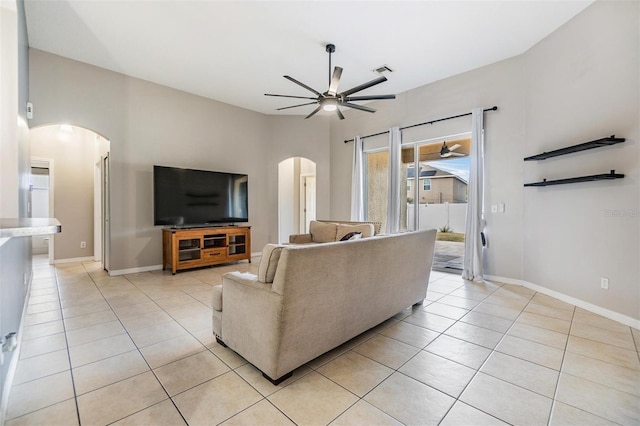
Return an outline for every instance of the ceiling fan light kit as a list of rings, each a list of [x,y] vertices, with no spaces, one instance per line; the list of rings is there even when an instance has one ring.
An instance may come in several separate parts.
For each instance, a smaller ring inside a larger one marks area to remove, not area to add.
[[[276,110],[281,110],[310,105],[318,105],[316,109],[306,116],[305,119],[311,117],[321,110],[328,111],[335,111],[338,116],[341,120],[345,118],[339,107],[347,107],[371,113],[376,112],[372,108],[352,103],[359,101],[382,100],[395,99],[395,95],[349,96],[351,95],[379,84],[387,80],[386,76],[381,76],[375,79],[352,88],[338,94],[338,88],[343,69],[337,66],[332,71],[331,62],[331,56],[335,51],[335,45],[331,44],[326,44],[325,49],[329,54],[329,87],[326,92],[321,93],[288,75],[283,77],[313,93],[317,97],[309,97],[289,95],[271,94],[265,94],[265,96],[280,97],[310,100],[310,102],[279,108]]]

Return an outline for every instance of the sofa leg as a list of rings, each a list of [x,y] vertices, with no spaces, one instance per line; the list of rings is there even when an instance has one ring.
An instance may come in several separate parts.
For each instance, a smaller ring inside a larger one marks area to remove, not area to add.
[[[228,347],[227,346],[217,335],[216,338],[216,342],[222,346],[224,347]]]
[[[423,304],[424,300],[425,299],[421,300],[420,301],[413,304],[414,307],[421,306]]]
[[[265,378],[271,382],[274,386],[277,386],[284,381],[291,377],[292,377],[293,372],[290,372],[286,374],[275,380],[271,378],[264,373],[262,374],[264,378]]]

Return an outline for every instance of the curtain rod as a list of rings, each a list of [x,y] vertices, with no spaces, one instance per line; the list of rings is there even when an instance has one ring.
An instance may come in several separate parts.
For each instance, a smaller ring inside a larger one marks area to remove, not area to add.
[[[461,114],[453,116],[442,118],[421,123],[407,126],[399,128],[403,130],[424,125],[431,124],[438,122],[461,117],[466,116],[473,115],[470,111],[469,113]],[[384,134],[389,133],[389,130],[363,136],[360,138],[363,139]],[[492,106],[494,107],[488,108],[483,110],[483,112],[499,110],[497,106]],[[354,142],[354,139],[344,140],[344,143]]]

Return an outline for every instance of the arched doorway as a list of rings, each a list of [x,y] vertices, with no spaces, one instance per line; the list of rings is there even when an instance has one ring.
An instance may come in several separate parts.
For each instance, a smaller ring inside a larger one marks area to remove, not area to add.
[[[97,133],[81,127],[64,124],[55,124],[36,127],[30,130],[31,157],[34,164],[41,168],[46,168],[49,178],[48,199],[50,208],[47,214],[51,217],[55,217],[62,223],[62,232],[49,240],[49,263],[58,263],[94,260],[103,262],[103,268],[108,269],[109,240],[108,215],[109,210],[108,161],[110,146],[110,141]],[[33,212],[42,211],[34,205]],[[36,198],[32,197],[33,202],[38,202]]]
[[[315,219],[316,211],[316,163],[306,158],[300,157],[291,157],[279,163],[278,168],[278,233],[279,243],[288,242],[289,235],[308,232],[308,225],[310,221]]]

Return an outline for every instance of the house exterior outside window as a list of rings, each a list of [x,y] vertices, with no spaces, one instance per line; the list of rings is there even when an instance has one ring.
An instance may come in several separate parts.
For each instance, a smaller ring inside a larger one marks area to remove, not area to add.
[[[428,191],[432,190],[431,189],[431,179],[423,179],[423,190]]]

